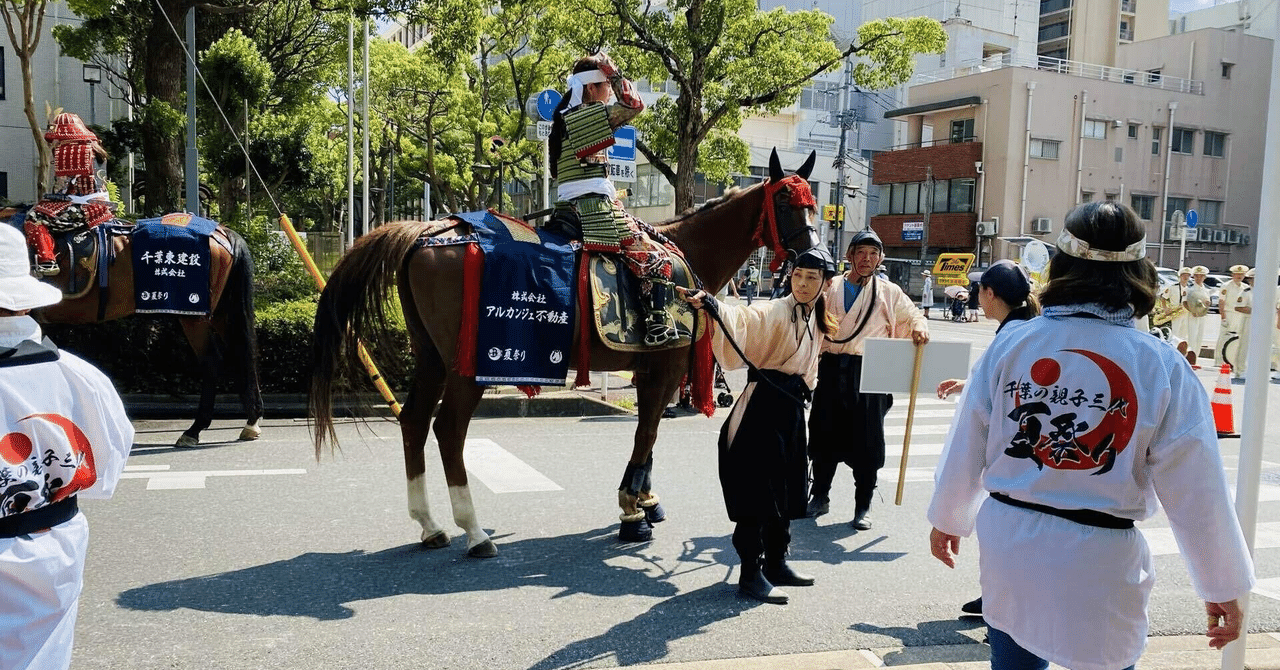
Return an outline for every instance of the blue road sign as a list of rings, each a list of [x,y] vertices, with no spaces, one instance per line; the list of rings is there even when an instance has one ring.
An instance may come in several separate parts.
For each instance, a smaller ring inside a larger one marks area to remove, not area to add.
[[[1198,215],[1197,210],[1191,209],[1187,211],[1185,219],[1185,223],[1188,228],[1195,228],[1197,224],[1198,220]]]
[[[614,134],[615,144],[609,147],[607,155],[608,159],[618,161],[636,161],[636,145],[637,135],[635,126],[625,125],[617,129]]]
[[[561,93],[553,89],[546,89],[539,93],[537,99],[537,108],[539,115],[543,120],[548,121],[553,120],[553,114],[556,107],[560,102],[562,97]]]

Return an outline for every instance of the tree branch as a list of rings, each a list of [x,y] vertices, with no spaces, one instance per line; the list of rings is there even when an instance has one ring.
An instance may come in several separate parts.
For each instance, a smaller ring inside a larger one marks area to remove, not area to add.
[[[660,158],[654,153],[643,139],[638,139],[636,144],[637,148],[656,169],[672,184],[676,184],[676,172],[672,169],[668,163]]]

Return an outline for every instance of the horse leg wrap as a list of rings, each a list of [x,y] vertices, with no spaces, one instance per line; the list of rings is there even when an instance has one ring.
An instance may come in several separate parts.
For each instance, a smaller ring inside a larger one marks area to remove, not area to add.
[[[651,454],[644,467],[644,478],[640,490],[639,506],[644,511],[647,521],[651,523],[657,523],[665,520],[665,512],[660,503],[658,496],[651,494],[652,482],[653,457]]]
[[[638,465],[630,463],[627,464],[622,480],[619,487],[620,492],[624,492],[633,497],[638,496],[640,492],[648,489],[647,483],[652,465],[652,458],[644,464]]]

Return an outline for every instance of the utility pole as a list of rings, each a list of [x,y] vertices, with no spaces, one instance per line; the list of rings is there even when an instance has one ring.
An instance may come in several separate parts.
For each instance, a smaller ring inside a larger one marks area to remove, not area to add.
[[[933,191],[934,181],[931,166],[926,166],[926,180],[924,184],[924,188],[926,192],[924,197],[925,203],[923,221],[923,229],[921,239],[920,259],[923,267],[926,261],[929,236],[929,228],[933,195]]]
[[[847,58],[845,62],[844,81],[840,89],[840,108],[838,115],[840,134],[836,161],[837,173],[837,181],[835,191],[836,219],[835,224],[833,257],[840,258],[843,254],[843,243],[842,236],[845,220],[843,215],[846,174],[845,170],[847,161],[847,131],[850,124],[851,110],[847,109],[851,85],[851,76],[852,68],[850,62]]]
[[[196,27],[195,6],[188,10],[185,18],[186,44],[188,53],[187,62],[187,135],[185,158],[185,180],[186,210],[195,215],[200,216],[197,134],[196,117],[196,97],[197,93],[196,78],[197,71],[195,59],[196,55]]]

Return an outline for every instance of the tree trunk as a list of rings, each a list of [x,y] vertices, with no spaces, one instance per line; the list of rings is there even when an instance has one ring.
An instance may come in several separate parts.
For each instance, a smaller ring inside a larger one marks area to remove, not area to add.
[[[187,10],[186,0],[160,0],[164,13],[158,7],[154,10],[148,34],[144,70],[144,83],[149,102],[141,122],[142,146],[146,169],[146,199],[145,214],[157,215],[181,210],[180,195],[183,178],[183,136],[181,128],[171,128],[172,115],[151,108],[158,103],[167,104],[175,114],[182,115],[186,57],[180,44],[166,21],[165,13],[178,25]]]
[[[36,189],[35,198],[41,198],[48,190],[48,177],[51,167],[51,155],[50,148],[43,136],[43,130],[46,124],[40,123],[37,118],[35,109],[33,71],[31,65],[31,55],[34,51],[34,43],[30,53],[20,47],[17,51],[23,80],[24,108],[36,149],[37,159],[35,168],[36,180]]]

